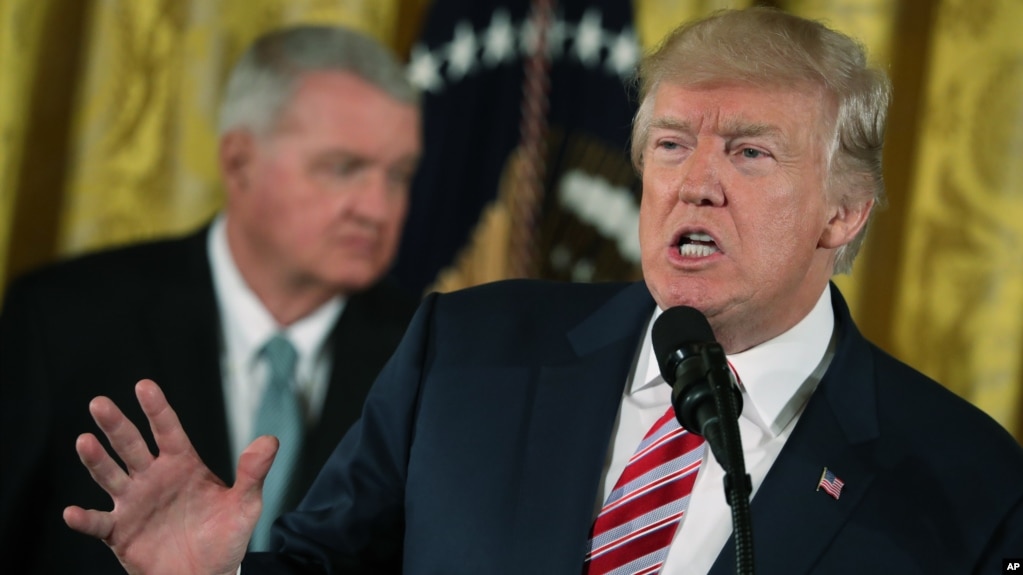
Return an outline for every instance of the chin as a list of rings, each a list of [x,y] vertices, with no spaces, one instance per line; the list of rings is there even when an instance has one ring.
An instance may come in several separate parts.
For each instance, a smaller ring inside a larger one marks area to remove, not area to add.
[[[370,258],[335,258],[331,261],[323,261],[317,268],[319,278],[325,283],[342,288],[347,292],[360,291],[368,288],[380,280],[386,271],[386,268]]]
[[[683,306],[693,307],[702,311],[711,303],[711,298],[707,295],[712,292],[705,282],[686,277],[672,277],[668,281],[662,282],[662,286],[655,289],[651,287],[651,292],[659,305],[665,309],[672,307]]]

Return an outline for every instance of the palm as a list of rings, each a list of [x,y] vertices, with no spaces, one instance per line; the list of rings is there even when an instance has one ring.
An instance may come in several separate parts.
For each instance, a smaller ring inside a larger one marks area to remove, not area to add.
[[[179,562],[189,567],[176,572],[201,573],[208,565],[212,572],[228,571],[232,565],[223,564],[223,559],[239,561],[248,537],[237,534],[247,532],[243,519],[244,513],[258,515],[258,509],[238,512],[244,508],[234,495],[195,458],[185,455],[159,456],[148,469],[131,474],[131,488],[115,499],[113,513],[114,528],[106,541],[129,571],[154,572],[143,568],[147,565],[168,566]]]
[[[124,462],[127,471],[118,466],[93,435],[80,436],[77,447],[83,462],[99,485],[109,493],[114,502],[114,510],[107,512],[70,507],[65,512],[65,519],[72,528],[105,540],[129,573],[233,573],[241,560],[261,508],[260,489],[276,450],[276,443],[267,437],[257,440],[241,455],[236,485],[229,489],[200,460],[174,413],[155,384],[143,380],[137,388],[139,400],[150,422],[159,450],[158,457],[151,454],[138,431],[109,400],[100,397],[90,405],[93,416],[110,441],[111,447]]]

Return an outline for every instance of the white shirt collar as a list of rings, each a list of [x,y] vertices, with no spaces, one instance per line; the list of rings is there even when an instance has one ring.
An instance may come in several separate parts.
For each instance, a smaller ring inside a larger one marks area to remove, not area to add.
[[[270,313],[246,283],[237,267],[231,254],[226,235],[226,216],[222,214],[213,221],[209,237],[209,250],[212,269],[228,356],[244,364],[233,366],[240,369],[251,369],[253,362],[257,361],[260,349],[273,334],[283,331],[295,347],[299,358],[297,369],[299,382],[313,369],[313,363],[321,354],[330,331],[345,304],[345,299],[339,296],[330,299],[310,314],[284,329],[278,325]]]
[[[834,318],[830,294],[830,286],[826,286],[815,306],[807,316],[789,330],[770,340],[740,353],[728,355],[728,359],[743,382],[743,417],[749,419],[773,437],[780,433],[800,410],[821,379],[833,353],[831,342],[834,329]],[[665,383],[654,355],[651,335],[653,323],[663,311],[656,307],[647,327],[645,337],[638,360],[637,373],[645,373],[643,378],[634,378],[629,394]]]

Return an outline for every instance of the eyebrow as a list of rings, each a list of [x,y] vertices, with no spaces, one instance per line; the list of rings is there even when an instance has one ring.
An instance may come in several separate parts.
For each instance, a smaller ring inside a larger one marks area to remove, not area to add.
[[[782,131],[776,125],[761,123],[750,123],[742,121],[731,120],[723,122],[723,128],[722,132],[731,139],[743,137],[752,137],[775,136],[779,135]]]
[[[735,119],[723,121],[721,133],[729,139],[744,137],[776,136],[782,132],[776,125],[763,123],[751,123],[740,120]],[[666,129],[675,131],[691,133],[695,131],[693,123],[689,120],[672,117],[662,117],[651,120],[650,129]]]
[[[694,129],[691,121],[670,117],[660,117],[652,120],[649,127],[651,129],[666,129],[683,132],[690,132]]]

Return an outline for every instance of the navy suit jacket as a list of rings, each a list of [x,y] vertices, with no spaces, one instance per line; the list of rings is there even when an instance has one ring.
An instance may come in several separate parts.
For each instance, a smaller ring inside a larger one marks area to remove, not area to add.
[[[0,323],[0,556],[18,558],[19,573],[124,573],[105,544],[73,531],[64,524],[61,511],[69,504],[109,510],[110,498],[96,485],[78,459],[74,447],[77,434],[98,430],[88,414],[88,403],[94,395],[108,395],[137,424],[152,445],[149,427],[133,393],[137,380],[150,377],[161,385],[205,463],[227,483],[233,482],[233,464],[221,384],[219,315],[206,248],[208,227],[186,237],[116,249],[51,266],[20,279],[8,288]],[[415,302],[393,287],[383,284],[350,298],[331,333],[333,368],[320,420],[308,434],[297,481],[303,493],[348,428],[358,419],[363,401],[375,377],[397,345],[415,309]]]
[[[253,554],[243,564],[243,574],[293,572],[447,574],[579,574],[602,471],[624,387],[654,303],[644,284],[561,284],[512,281],[426,298],[403,341],[370,392],[361,421],[346,435],[299,507],[276,523],[286,540],[281,555]],[[1023,448],[996,422],[946,389],[881,351],[860,335],[837,288],[831,286],[839,343],[832,363],[751,504],[757,574],[1000,573],[1002,557],[1023,556]],[[825,465],[846,483],[838,500],[815,488]],[[733,573],[735,564],[733,541],[726,543],[711,573]]]

